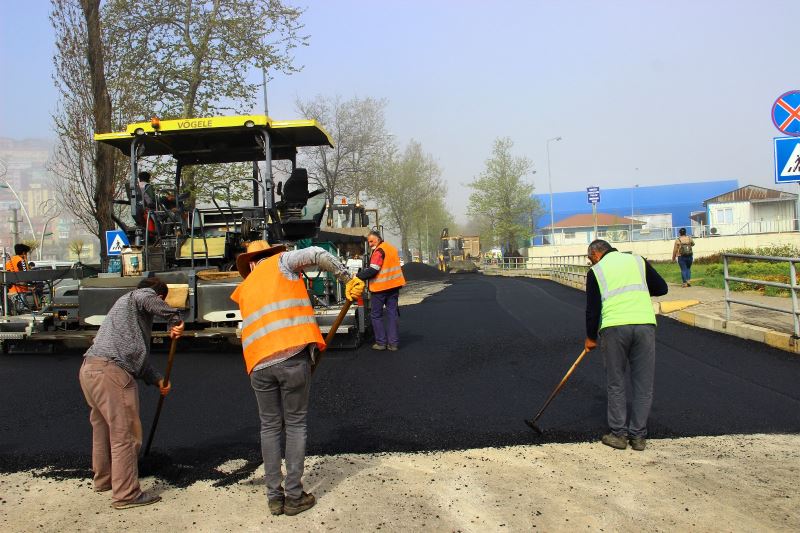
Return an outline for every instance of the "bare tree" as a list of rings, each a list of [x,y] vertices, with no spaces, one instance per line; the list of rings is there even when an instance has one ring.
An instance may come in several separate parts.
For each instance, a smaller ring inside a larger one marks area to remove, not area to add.
[[[68,206],[92,233],[98,236],[115,227],[112,217],[115,188],[115,154],[110,146],[95,145],[90,140],[91,131],[111,131],[111,101],[106,83],[105,62],[100,14],[100,0],[52,0],[51,22],[55,30],[57,51],[54,60],[56,68],[55,82],[61,96],[61,104],[54,118],[60,141],[52,167],[57,174],[70,176],[66,190],[75,195],[62,195]],[[105,260],[106,250],[101,248],[101,257]]]
[[[69,242],[69,251],[77,256],[78,262],[81,263],[81,257],[85,250],[85,244],[83,240],[77,239]]]
[[[380,158],[390,140],[385,128],[384,110],[387,101],[370,98],[359,99],[357,97],[344,101],[339,96],[331,98],[319,96],[313,100],[296,102],[297,109],[304,117],[318,121],[333,138],[334,150],[326,146],[310,148],[302,152],[302,162],[308,169],[310,179],[326,190],[329,203],[333,204],[337,196],[343,195],[355,199],[361,193],[371,197],[370,190]]]

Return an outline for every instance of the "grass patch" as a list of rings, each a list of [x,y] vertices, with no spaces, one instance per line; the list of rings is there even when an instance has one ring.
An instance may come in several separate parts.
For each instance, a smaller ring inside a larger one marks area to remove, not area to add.
[[[790,284],[788,263],[778,263],[754,261],[729,261],[729,275],[735,277],[754,279]],[[695,263],[692,267],[692,285],[724,289],[724,274],[722,262],[718,259],[716,263]],[[776,296],[789,297],[791,292],[787,289],[783,289],[757,284],[730,282],[730,289],[734,291],[756,291],[768,296]],[[681,283],[681,277],[679,265],[675,262],[651,263],[658,273],[667,281],[673,283]]]

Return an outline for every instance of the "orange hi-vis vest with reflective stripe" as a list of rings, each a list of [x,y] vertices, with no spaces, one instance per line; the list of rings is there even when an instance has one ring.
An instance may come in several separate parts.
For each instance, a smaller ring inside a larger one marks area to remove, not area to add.
[[[324,350],[326,346],[315,318],[314,311],[310,303],[306,287],[302,279],[288,280],[279,269],[279,258],[281,253],[261,261],[258,265],[237,288],[230,298],[239,304],[242,318],[242,345],[246,369],[249,375],[255,366],[291,348],[316,343],[319,350]]]
[[[373,292],[381,292],[406,285],[402,270],[398,250],[392,245],[384,241],[379,244],[376,249],[382,249],[385,255],[383,264],[378,274],[369,280],[369,290]]]
[[[17,267],[17,263],[27,264],[23,257],[19,255],[14,255],[10,260],[6,262],[5,269],[10,272],[20,272],[28,269],[26,268],[21,270]],[[29,292],[29,288],[25,285],[14,284],[9,287],[8,292],[10,294],[24,293]]]

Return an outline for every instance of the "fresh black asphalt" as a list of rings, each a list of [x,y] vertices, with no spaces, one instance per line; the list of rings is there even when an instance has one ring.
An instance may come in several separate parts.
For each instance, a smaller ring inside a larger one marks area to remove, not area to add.
[[[401,308],[401,349],[397,352],[374,352],[368,343],[356,351],[331,351],[313,377],[308,439],[308,454],[368,453],[462,449],[476,447],[584,441],[598,438],[605,429],[605,395],[602,353],[590,353],[538,423],[545,433],[538,436],[522,422],[532,417],[582,350],[584,331],[584,293],[548,281],[475,275],[452,275],[450,286],[419,304]],[[655,399],[649,425],[650,438],[759,433],[794,433],[800,431],[800,358],[764,345],[684,325],[668,318],[658,317]],[[213,479],[224,486],[248,475],[259,463],[257,406],[243,368],[240,349],[223,344],[190,348],[182,339],[173,369],[173,390],[166,400],[150,457],[142,462],[142,470],[182,486],[198,479]],[[51,475],[87,476],[90,466],[91,428],[77,378],[81,352],[66,352],[55,355],[18,354],[0,356],[0,472],[46,467]],[[141,408],[145,439],[148,433],[157,401],[156,388],[141,387]],[[228,459],[246,459],[238,471],[224,473],[215,468]],[[153,354],[154,364],[164,369],[165,349]]]

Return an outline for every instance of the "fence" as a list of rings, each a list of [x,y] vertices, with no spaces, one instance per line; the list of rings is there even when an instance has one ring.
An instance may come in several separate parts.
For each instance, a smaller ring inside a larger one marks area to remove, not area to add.
[[[800,339],[800,321],[799,317],[797,291],[800,288],[797,283],[796,272],[796,263],[800,263],[800,258],[794,258],[735,254],[722,254],[723,260],[726,313],[726,321],[730,320],[732,303],[785,313],[791,313],[793,317],[794,337]],[[772,262],[787,262],[789,267],[789,284],[771,281],[734,277],[729,275],[729,258],[745,259]],[[786,289],[790,290],[792,305],[792,311],[773,306],[735,299],[730,297],[730,282],[748,283]]]
[[[484,272],[491,274],[517,275],[534,277],[547,278],[570,286],[583,288],[585,285],[587,272],[590,266],[586,255],[564,255],[548,257],[509,257],[501,259],[484,260],[481,266]]]
[[[800,221],[796,219],[775,219],[777,220],[755,221],[725,224],[665,227],[645,227],[617,226],[600,229],[595,233],[592,228],[557,228],[555,233],[545,232],[535,234],[532,242],[537,246],[554,244],[559,245],[588,243],[596,238],[605,240],[611,243],[655,241],[668,241],[676,239],[681,228],[685,228],[688,235],[698,238],[723,236],[797,232],[800,228]]]

